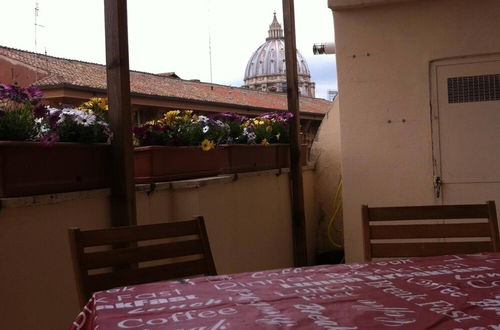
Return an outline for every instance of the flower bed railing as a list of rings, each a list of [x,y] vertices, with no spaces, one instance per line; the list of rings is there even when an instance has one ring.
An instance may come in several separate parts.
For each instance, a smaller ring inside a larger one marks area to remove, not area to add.
[[[110,142],[112,135],[109,128],[106,99],[93,98],[79,107],[58,109],[45,106],[40,102],[42,95],[39,89],[32,87],[25,88],[0,84],[0,197],[8,197],[61,192],[105,187],[109,185],[111,176],[110,161]],[[235,114],[223,113],[204,116],[185,109],[166,112],[163,118],[134,127],[135,178],[137,183],[174,180],[231,173],[289,167],[289,135],[288,121],[292,116],[289,112],[270,113],[254,118],[249,118]]]
[[[111,133],[107,120],[107,105],[105,99],[92,99],[76,109],[69,108],[59,109],[47,107],[40,102],[42,95],[41,91],[35,87],[22,88],[17,86],[0,84],[0,197],[11,197],[91,189],[109,186],[111,174],[110,163],[110,145]]]

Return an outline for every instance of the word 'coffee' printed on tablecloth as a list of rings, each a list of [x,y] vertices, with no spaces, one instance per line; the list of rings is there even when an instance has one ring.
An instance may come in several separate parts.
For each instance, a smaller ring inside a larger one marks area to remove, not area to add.
[[[125,329],[141,328],[145,326],[169,326],[176,327],[188,321],[196,321],[199,319],[209,319],[218,318],[214,321],[222,322],[226,319],[217,319],[220,317],[225,317],[236,314],[238,313],[236,309],[231,307],[225,307],[220,309],[210,310],[194,310],[182,311],[169,314],[164,314],[160,317],[149,314],[153,316],[144,315],[141,317],[129,318],[119,321],[116,325],[118,328]]]
[[[123,329],[127,329],[140,328],[146,330],[153,326],[154,327],[159,326],[163,329],[165,327],[167,322],[162,318],[146,320],[139,318],[137,319],[130,319],[119,322],[118,327]],[[228,324],[226,319],[220,319],[222,320],[213,321],[217,323],[208,324],[201,328],[192,328],[188,326],[187,328],[180,328],[179,326],[175,326],[175,330],[191,330],[195,329],[212,330],[226,330],[231,328],[229,322]]]

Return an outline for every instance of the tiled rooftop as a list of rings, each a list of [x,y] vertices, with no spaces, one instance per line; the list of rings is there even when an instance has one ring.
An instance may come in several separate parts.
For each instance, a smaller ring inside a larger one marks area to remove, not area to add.
[[[286,94],[263,92],[241,88],[179,79],[175,76],[164,74],[156,74],[134,71],[130,71],[131,94],[171,98],[177,98],[195,101],[221,103],[230,105],[283,110],[287,110],[287,98]],[[34,84],[43,88],[73,87],[106,90],[106,71],[104,65],[44,55],[0,46],[0,56],[4,56],[35,68],[44,73],[42,78],[38,80]],[[322,99],[306,97],[300,97],[300,111],[315,114],[325,114],[332,103]]]

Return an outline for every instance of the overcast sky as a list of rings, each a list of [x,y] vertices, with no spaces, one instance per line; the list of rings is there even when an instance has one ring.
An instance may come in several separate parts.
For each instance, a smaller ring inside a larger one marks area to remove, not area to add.
[[[283,27],[282,0],[128,0],[128,16],[130,69],[152,73],[175,72],[183,79],[197,79],[210,83],[209,30],[211,35],[212,79],[214,83],[236,86],[242,86],[244,71],[248,60],[254,51],[264,42],[275,10]],[[37,51],[48,55],[105,64],[104,17],[103,0],[0,0],[0,45],[31,51],[35,51],[35,4],[39,7],[37,22],[40,26],[36,30]],[[296,41],[298,49],[306,59],[313,79],[316,83],[316,97],[326,98],[327,89],[337,89],[335,55],[312,55],[312,45],[317,42],[334,41],[333,19],[326,0],[295,0]]]

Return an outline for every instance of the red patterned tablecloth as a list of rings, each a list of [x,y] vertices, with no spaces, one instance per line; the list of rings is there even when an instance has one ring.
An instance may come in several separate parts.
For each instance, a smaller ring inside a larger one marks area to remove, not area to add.
[[[402,259],[389,261],[283,269],[200,278],[188,280],[159,282],[120,288],[96,293],[75,320],[70,329],[104,330],[109,329],[194,329],[201,330],[298,328],[303,329],[455,329],[500,329],[500,252],[483,254]]]

